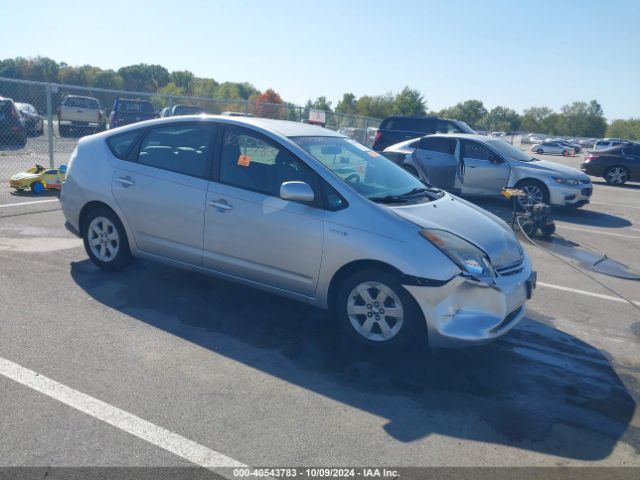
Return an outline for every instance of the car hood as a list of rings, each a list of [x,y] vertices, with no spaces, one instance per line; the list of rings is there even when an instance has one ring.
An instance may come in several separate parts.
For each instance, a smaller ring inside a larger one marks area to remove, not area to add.
[[[14,180],[14,181],[18,180],[35,179],[39,177],[40,175],[32,173],[22,172],[11,177],[10,180]]]
[[[510,160],[509,162],[513,168],[523,168],[532,171],[540,173],[553,173],[560,174],[567,177],[583,180],[589,179],[589,177],[580,171],[572,167],[545,160],[540,160],[528,162],[517,161],[515,160]]]
[[[389,207],[392,211],[404,219],[423,228],[444,230],[463,238],[484,251],[488,256],[493,266],[498,268],[513,264],[520,261],[524,258],[524,251],[513,232],[507,224],[494,215],[466,201],[446,193],[443,198],[430,202],[418,204],[393,206]]]

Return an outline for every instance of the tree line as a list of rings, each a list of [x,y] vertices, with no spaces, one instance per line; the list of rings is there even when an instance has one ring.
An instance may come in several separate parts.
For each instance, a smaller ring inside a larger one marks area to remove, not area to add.
[[[557,112],[545,106],[533,107],[524,110],[521,114],[503,105],[488,110],[480,100],[470,99],[439,111],[429,110],[424,96],[420,91],[407,87],[395,94],[390,92],[383,95],[364,95],[358,98],[352,93],[345,93],[335,106],[324,96],[308,101],[304,108],[304,113],[313,108],[341,114],[378,118],[383,118],[392,115],[432,115],[464,121],[476,130],[497,131],[522,131],[553,135],[600,138],[606,136],[634,139],[640,139],[640,119],[616,119],[608,126],[602,107],[595,99],[588,102],[578,101],[565,105]],[[0,77],[12,78],[99,88],[174,95],[196,96],[223,100],[242,100],[262,104],[262,110],[267,109],[266,104],[282,104],[290,108],[292,104],[284,101],[280,95],[272,89],[261,92],[249,82],[218,82],[211,78],[198,77],[188,70],[171,71],[160,65],[140,64],[121,67],[117,70],[105,69],[89,65],[74,66],[45,57],[27,58],[17,57],[0,61]],[[255,113],[272,114],[266,110]]]

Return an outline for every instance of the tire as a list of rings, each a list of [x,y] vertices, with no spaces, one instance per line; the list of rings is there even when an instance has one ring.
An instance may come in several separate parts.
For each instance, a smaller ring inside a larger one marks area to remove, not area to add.
[[[543,149],[539,148],[540,149],[536,150],[537,155],[538,154],[542,154],[544,153]]]
[[[612,166],[606,169],[604,174],[604,178],[607,183],[611,185],[617,186],[624,185],[629,179],[629,171],[625,167],[619,166]]]
[[[68,135],[68,127],[65,125],[59,125],[59,133],[60,137],[64,137]]]
[[[567,150],[563,150],[562,154],[564,157],[568,157],[569,155],[569,151]]]
[[[340,286],[334,308],[342,328],[351,339],[360,344],[377,349],[394,350],[407,346],[421,336],[426,340],[427,330],[423,315],[416,301],[402,286],[395,275],[378,269],[369,269],[356,272],[345,279]],[[392,310],[398,315],[389,315]]]
[[[45,189],[44,185],[41,182],[37,181],[31,184],[31,192],[36,195],[42,194]]]
[[[91,210],[86,216],[82,225],[82,236],[85,249],[92,262],[100,268],[107,271],[123,271],[133,260],[125,230],[116,214],[106,207],[98,207]]]
[[[417,171],[413,166],[405,164],[404,165],[403,163],[402,168],[417,178],[421,178],[420,177]]]
[[[525,196],[517,197],[518,206],[522,208],[538,203],[549,204],[550,198],[549,192],[546,186],[540,181],[531,179],[520,181],[515,187],[525,192]]]

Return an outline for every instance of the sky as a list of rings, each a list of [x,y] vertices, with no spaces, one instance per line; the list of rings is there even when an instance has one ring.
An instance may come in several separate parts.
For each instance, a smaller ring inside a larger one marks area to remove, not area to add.
[[[439,110],[467,99],[479,99],[489,108],[501,105],[520,111],[531,106],[548,106],[558,111],[562,105],[578,100],[598,99],[608,119],[640,117],[640,0],[458,0],[450,1],[412,0],[315,0],[228,0],[82,1],[0,0],[0,58],[45,56],[74,65],[91,64],[105,69],[140,63],[160,64],[171,70],[190,70],[197,76],[213,78],[217,81],[248,81],[261,90],[273,87],[285,100],[300,104],[324,94],[335,105],[346,91],[358,96],[396,93],[407,85],[422,92],[430,110]]]

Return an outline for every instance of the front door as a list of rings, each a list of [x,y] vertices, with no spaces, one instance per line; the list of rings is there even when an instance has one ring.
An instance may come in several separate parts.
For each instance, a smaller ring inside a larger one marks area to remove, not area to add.
[[[205,267],[251,281],[307,296],[314,296],[321,261],[323,245],[324,211],[317,202],[299,203],[279,198],[280,186],[284,181],[304,181],[312,186],[319,201],[318,177],[307,165],[276,142],[252,130],[239,127],[225,127],[219,159],[218,180],[209,184],[206,201],[203,262]]]
[[[463,194],[467,195],[492,196],[500,195],[501,190],[507,186],[510,174],[510,165],[489,148],[481,143],[472,140],[462,139],[460,153],[461,161],[461,169],[463,173],[461,186]]]
[[[196,265],[202,265],[202,235],[204,223],[204,210],[210,170],[209,152],[213,134],[216,128],[209,123],[192,124],[178,123],[152,128],[143,139],[135,161],[119,160],[112,181],[112,190],[115,198],[133,232],[137,246],[141,251]]]

